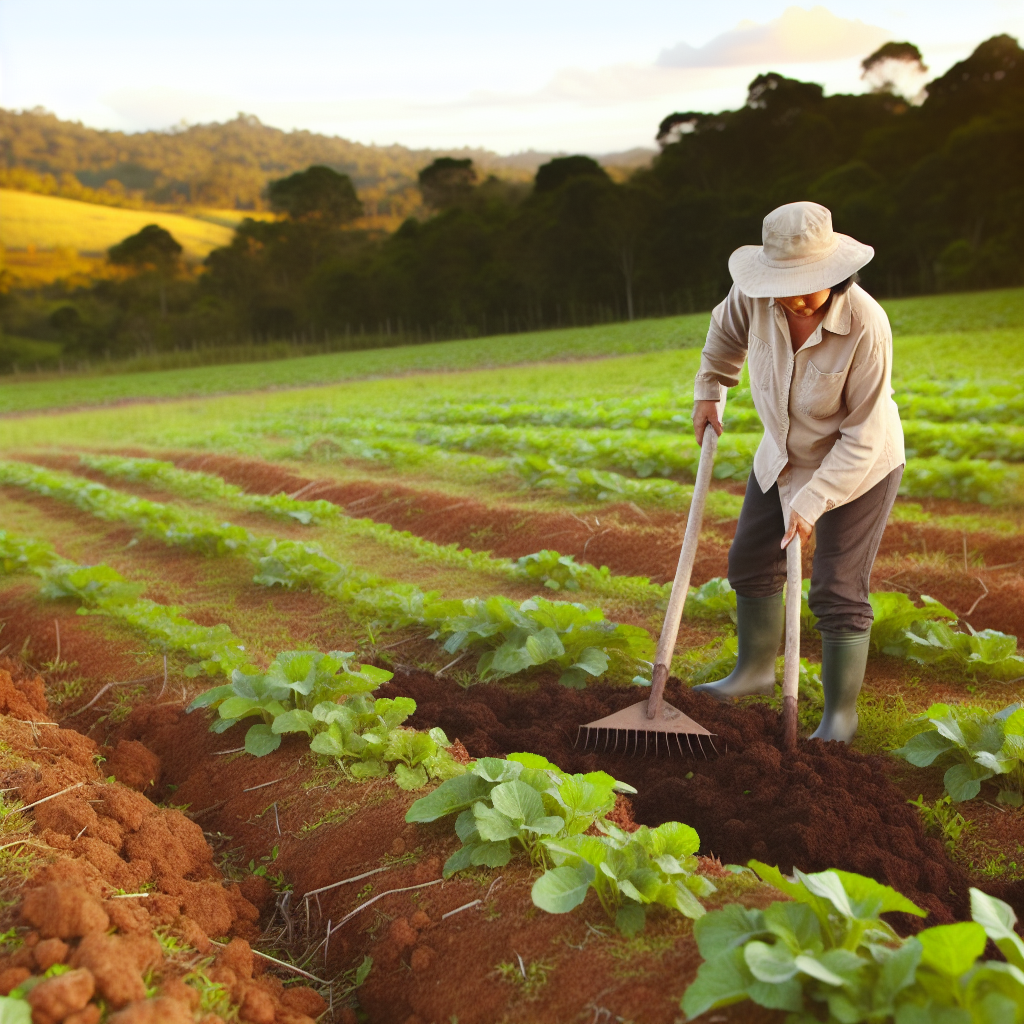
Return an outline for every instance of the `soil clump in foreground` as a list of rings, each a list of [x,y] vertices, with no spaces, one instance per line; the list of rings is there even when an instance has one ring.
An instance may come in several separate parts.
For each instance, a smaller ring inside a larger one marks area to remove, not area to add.
[[[764,705],[723,705],[670,679],[665,699],[713,732],[718,755],[635,756],[630,753],[587,750],[577,739],[577,727],[646,698],[646,691],[593,686],[577,692],[547,681],[531,692],[483,683],[467,691],[425,673],[397,674],[386,690],[415,698],[418,712],[410,722],[418,728],[441,726],[449,736],[458,735],[472,756],[498,756],[521,750],[539,753],[569,772],[604,770],[639,790],[631,799],[635,821],[652,826],[671,819],[685,822],[698,830],[702,854],[740,865],[755,857],[790,873],[795,866],[807,872],[836,868],[867,875],[898,890],[931,914],[925,921],[903,914],[893,923],[903,931],[969,918],[969,877],[951,861],[940,841],[925,835],[918,813],[886,774],[884,758],[859,753],[840,743],[802,740],[794,753],[780,750],[779,715]],[[973,883],[1013,905],[1019,917],[1024,917],[1024,883]]]
[[[254,958],[249,941],[259,938],[259,910],[235,883],[226,884],[200,826],[176,809],[156,806],[142,793],[160,776],[160,760],[141,743],[126,740],[106,749],[84,734],[57,726],[48,716],[42,678],[21,674],[20,666],[8,661],[0,666],[0,784],[9,803],[15,793],[25,807],[23,822],[17,809],[6,814],[4,843],[22,849],[4,865],[4,928],[16,922],[19,942],[0,958],[0,995],[23,991],[36,1024],[98,1024],[106,1007],[110,1024],[193,1024],[220,1024],[240,1008],[242,1019],[259,1024],[312,1024],[312,1017],[294,1007],[305,996],[305,1009],[320,1013],[327,1005],[313,989],[285,989],[279,979],[262,971],[266,962]],[[211,996],[211,983],[220,983],[216,1011],[203,1012],[200,1001]]]

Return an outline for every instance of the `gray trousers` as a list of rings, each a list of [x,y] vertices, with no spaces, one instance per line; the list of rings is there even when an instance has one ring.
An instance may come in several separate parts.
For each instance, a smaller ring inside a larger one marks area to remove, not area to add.
[[[809,598],[810,609],[818,618],[817,629],[824,632],[862,632],[871,628],[873,616],[869,601],[870,574],[888,517],[894,503],[903,472],[902,465],[857,499],[823,514],[817,522]],[[786,531],[777,484],[763,494],[752,472],[748,482],[736,533],[728,555],[728,580],[737,593],[750,598],[770,597],[781,592],[786,579],[786,554],[779,546]]]

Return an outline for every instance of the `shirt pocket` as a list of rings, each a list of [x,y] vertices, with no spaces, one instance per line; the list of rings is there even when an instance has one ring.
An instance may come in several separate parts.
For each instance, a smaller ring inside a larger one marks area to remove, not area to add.
[[[835,415],[839,410],[842,400],[844,386],[847,374],[843,371],[832,373],[822,373],[812,362],[808,361],[799,384],[796,403],[798,411],[815,419],[826,419]]]

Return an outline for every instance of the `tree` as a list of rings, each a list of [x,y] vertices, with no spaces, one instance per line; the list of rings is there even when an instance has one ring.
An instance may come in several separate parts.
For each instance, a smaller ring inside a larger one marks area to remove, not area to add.
[[[162,315],[166,316],[166,281],[179,270],[182,247],[167,230],[156,224],[151,224],[108,249],[108,257],[111,263],[132,268],[138,273],[149,272],[155,275],[159,283],[160,305]]]
[[[277,212],[286,214],[292,220],[335,227],[349,222],[362,215],[362,207],[350,178],[323,165],[314,165],[305,170],[270,183],[268,192],[272,208]]]
[[[576,155],[567,157],[556,158],[538,168],[535,178],[534,191],[538,194],[553,192],[571,178],[588,177],[610,181],[608,174],[592,157]]]
[[[924,84],[928,69],[917,46],[908,42],[888,42],[862,61],[862,78],[870,84],[873,92],[899,95],[913,103],[920,104],[925,98]]]
[[[418,173],[419,186],[425,203],[432,208],[439,210],[458,205],[470,197],[477,179],[477,175],[471,159],[456,159],[442,156]]]

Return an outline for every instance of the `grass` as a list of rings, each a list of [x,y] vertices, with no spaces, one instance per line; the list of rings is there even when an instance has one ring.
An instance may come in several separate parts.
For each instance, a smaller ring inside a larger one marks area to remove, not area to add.
[[[15,413],[153,399],[182,399],[258,391],[360,382],[360,392],[375,378],[414,374],[493,370],[524,364],[603,357],[596,377],[581,378],[581,364],[498,373],[471,381],[420,378],[406,385],[412,391],[453,392],[465,401],[466,385],[489,384],[489,392],[508,397],[510,391],[537,398],[527,383],[540,382],[542,395],[563,396],[565,374],[606,394],[620,394],[646,387],[663,388],[693,373],[707,329],[709,313],[686,316],[473,339],[363,350],[232,365],[217,372],[206,366],[148,372],[65,376],[0,384],[0,409]],[[1003,370],[1020,372],[1024,316],[1024,288],[959,295],[886,301],[897,335],[897,372],[907,377],[1006,379]],[[964,351],[983,351],[986,357],[964,366]],[[606,359],[617,355],[628,361],[609,364]],[[79,204],[120,214],[133,212]]]
[[[81,253],[103,253],[110,247],[148,224],[156,223],[169,230],[184,248],[186,256],[196,259],[204,258],[212,249],[230,244],[233,228],[209,220],[158,211],[134,210],[105,206],[52,196],[0,189],[0,244],[9,249],[20,250],[65,248]]]

